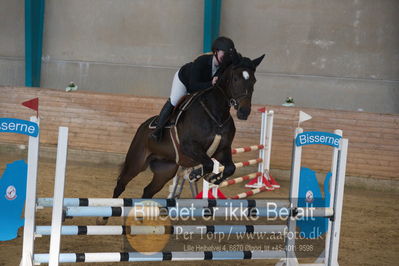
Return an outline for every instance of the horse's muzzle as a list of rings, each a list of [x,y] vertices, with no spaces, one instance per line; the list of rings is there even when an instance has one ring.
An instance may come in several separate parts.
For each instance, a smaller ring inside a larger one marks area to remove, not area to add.
[[[250,107],[239,107],[237,111],[237,118],[241,120],[247,120],[249,115],[250,115],[251,109]]]

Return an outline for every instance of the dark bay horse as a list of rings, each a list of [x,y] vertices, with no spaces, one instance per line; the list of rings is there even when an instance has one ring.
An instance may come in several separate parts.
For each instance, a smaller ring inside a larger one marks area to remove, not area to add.
[[[180,166],[191,167],[201,164],[201,175],[212,173],[214,163],[211,158],[207,155],[207,151],[217,134],[221,136],[220,142],[212,156],[225,167],[223,173],[219,174],[219,179],[214,183],[219,183],[235,173],[235,168],[232,158],[231,147],[235,132],[235,125],[230,113],[231,106],[236,107],[238,119],[245,120],[250,116],[252,95],[256,80],[254,75],[256,68],[263,60],[264,55],[254,60],[235,54],[232,63],[225,68],[216,85],[204,92],[193,101],[190,106],[180,117],[176,127],[179,134],[181,152],[192,160]],[[165,184],[175,176],[179,166],[176,162],[176,153],[170,135],[169,129],[165,129],[161,142],[157,142],[149,137],[153,130],[148,127],[154,118],[150,118],[139,127],[132,141],[113,193],[113,198],[118,198],[132,179],[149,166],[154,175],[152,181],[144,189],[142,198],[151,198],[163,188]]]

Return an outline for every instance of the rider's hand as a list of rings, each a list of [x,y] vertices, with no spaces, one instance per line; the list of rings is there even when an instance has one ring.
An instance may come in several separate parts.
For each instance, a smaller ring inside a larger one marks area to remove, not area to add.
[[[212,81],[212,85],[215,85],[218,79],[218,77],[216,76],[214,77],[213,77]]]

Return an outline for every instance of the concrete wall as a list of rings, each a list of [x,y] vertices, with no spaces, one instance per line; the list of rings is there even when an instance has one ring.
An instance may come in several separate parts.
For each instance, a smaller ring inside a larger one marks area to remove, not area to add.
[[[25,74],[24,71],[24,0],[6,1],[8,0],[0,0],[0,15],[1,19],[0,28],[0,84],[7,85],[7,84],[16,85],[24,85]]]
[[[356,110],[385,113],[399,113],[399,25],[399,2],[395,0],[374,1],[370,0],[302,0],[253,0],[249,1],[223,0],[222,9],[221,34],[232,37],[235,41],[239,51],[252,58],[265,53],[269,56],[258,68],[255,103],[280,105],[288,95],[294,97],[297,106],[333,109]],[[135,95],[167,97],[174,72],[184,63],[191,60],[202,52],[203,20],[203,0],[122,0],[118,1],[98,0],[46,0],[42,74],[42,87],[64,89],[70,81],[75,81],[80,89],[104,92],[126,93]],[[2,22],[0,26],[1,39],[0,46],[0,85],[24,86],[24,0],[0,0]]]
[[[255,0],[244,3],[238,0],[228,0],[223,2],[223,15],[222,32],[238,41],[239,50],[250,56],[256,56],[261,52],[269,54],[267,61],[261,64],[257,75],[259,91],[256,95],[259,100],[269,103],[277,104],[283,100],[284,96],[293,96],[298,106],[356,110],[361,109],[378,112],[399,112],[399,38],[399,1],[342,0],[272,1]]]

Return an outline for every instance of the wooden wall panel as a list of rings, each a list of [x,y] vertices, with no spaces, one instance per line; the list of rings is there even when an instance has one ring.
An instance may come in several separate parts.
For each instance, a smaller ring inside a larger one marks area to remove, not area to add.
[[[0,117],[9,117],[26,119],[35,113],[20,105],[23,101],[36,97],[40,98],[41,136],[41,144],[55,146],[57,137],[57,130],[59,126],[68,126],[70,130],[70,148],[93,151],[120,153],[126,153],[132,139],[139,125],[147,118],[158,113],[165,100],[160,98],[146,98],[127,95],[84,92],[80,91],[72,92],[40,88],[8,87],[0,87]],[[343,111],[307,108],[297,108],[277,106],[265,106],[275,112],[272,150],[271,167],[281,169],[289,169],[291,162],[291,147],[294,130],[297,125],[299,109],[313,116],[312,120],[305,122],[303,126],[305,131],[315,130],[332,132],[336,129],[342,129],[345,137],[349,139],[349,149],[347,170],[348,175],[390,179],[399,179],[399,115]],[[262,106],[255,105],[248,121],[237,121],[235,111],[231,111],[236,121],[237,132],[234,147],[257,144],[259,140],[261,114],[256,110]],[[330,147],[311,146],[304,148],[302,165],[309,167],[315,170],[328,170],[330,166]],[[27,141],[25,136],[13,134],[0,134],[0,142],[9,143],[23,143]]]

